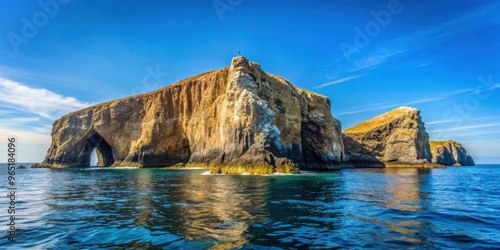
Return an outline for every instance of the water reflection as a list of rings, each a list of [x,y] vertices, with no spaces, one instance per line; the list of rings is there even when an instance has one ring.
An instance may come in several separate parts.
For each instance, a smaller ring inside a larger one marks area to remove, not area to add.
[[[385,201],[385,206],[406,211],[417,211],[422,209],[420,204],[422,183],[420,179],[421,173],[421,169],[411,168],[407,169],[403,168],[395,168],[391,169],[384,169],[385,177],[387,181],[387,185],[385,185],[385,189],[386,193],[390,194]]]
[[[210,248],[235,249],[260,249],[273,246],[289,249],[317,248],[322,249],[345,248],[353,249],[376,248],[390,249],[423,248],[493,248],[498,245],[498,183],[490,179],[500,175],[500,169],[471,167],[441,170],[403,169],[347,170],[336,172],[316,173],[288,176],[203,176],[201,171],[177,171],[158,169],[36,169],[19,172],[19,221],[19,239],[15,246],[21,249],[41,248],[60,249],[204,249]],[[0,245],[7,243],[7,238],[1,238]]]
[[[254,176],[204,176],[197,172],[143,169],[137,170],[117,170],[103,169],[90,171],[81,170],[77,176],[74,171],[61,171],[52,175],[53,181],[60,180],[67,185],[53,185],[48,191],[49,201],[48,205],[52,211],[51,217],[44,218],[59,227],[72,225],[76,231],[65,231],[68,235],[79,234],[82,242],[91,240],[104,247],[112,241],[116,244],[128,242],[122,235],[143,234],[141,238],[152,239],[164,235],[173,234],[181,236],[168,238],[178,240],[183,237],[183,244],[194,243],[193,248],[236,248],[248,243],[252,238],[248,231],[252,224],[263,222],[270,217],[266,205],[268,177]],[[95,232],[100,230],[102,235],[110,234],[109,239],[101,238],[97,240]],[[133,247],[148,247],[138,243]]]
[[[430,170],[426,169],[410,168],[387,168],[383,169],[366,169],[358,170],[358,172],[373,173],[369,176],[373,181],[377,182],[376,186],[384,189],[373,192],[378,197],[367,199],[372,204],[375,200],[377,205],[385,208],[383,214],[377,217],[367,216],[370,218],[360,218],[361,220],[382,226],[397,234],[394,235],[394,239],[414,243],[418,243],[426,240],[421,235],[420,231],[427,230],[427,223],[417,220],[413,215],[419,211],[428,209],[422,206],[427,198],[426,193],[423,189],[423,180],[424,176],[428,175]],[[394,214],[400,214],[395,220]]]
[[[180,189],[180,196],[183,203],[179,208],[179,215],[182,222],[181,228],[184,236],[187,240],[195,240],[202,239],[213,240],[217,242],[214,247],[232,248],[241,246],[248,242],[252,237],[246,232],[251,224],[261,222],[268,218],[268,213],[265,206],[266,186],[267,178],[232,176],[206,176],[201,178],[198,176],[188,175],[183,177],[184,188]]]
[[[152,212],[155,209],[152,204],[153,196],[152,191],[154,187],[152,181],[152,176],[153,172],[147,169],[140,169],[142,170],[137,170],[136,179],[134,186],[137,192],[134,196],[135,199],[131,199],[131,206],[135,205],[135,209],[137,210],[137,214],[133,214],[135,220],[134,224],[137,226],[143,226],[147,225]]]
[[[328,173],[312,173],[302,176],[291,176],[287,178],[272,178],[268,188],[273,191],[268,194],[268,205],[270,213],[270,219],[264,223],[255,225],[252,229],[253,234],[262,234],[263,229],[269,233],[261,235],[254,242],[258,244],[273,246],[287,246],[296,249],[311,248],[329,249],[349,244],[342,239],[340,230],[347,227],[348,223],[344,214],[346,210],[344,200],[346,196],[345,183],[340,172]]]

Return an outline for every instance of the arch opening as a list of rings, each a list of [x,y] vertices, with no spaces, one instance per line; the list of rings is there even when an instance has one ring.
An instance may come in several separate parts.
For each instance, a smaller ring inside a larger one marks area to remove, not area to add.
[[[96,132],[93,132],[90,137],[87,138],[84,142],[81,162],[84,163],[81,165],[88,166],[93,165],[98,166],[107,167],[111,166],[114,162],[113,152],[112,148],[109,144],[101,135]],[[92,159],[92,155],[94,150],[98,160],[94,163]]]
[[[96,149],[94,147],[94,149],[91,154],[90,162],[90,166],[97,166],[97,163],[98,161]]]

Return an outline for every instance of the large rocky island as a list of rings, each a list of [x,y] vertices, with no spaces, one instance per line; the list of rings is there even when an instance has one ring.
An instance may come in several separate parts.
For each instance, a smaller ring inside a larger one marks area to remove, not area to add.
[[[212,173],[251,173],[268,174],[276,172],[295,173],[301,168],[338,168],[343,156],[343,147],[340,122],[332,117],[329,98],[296,87],[284,78],[265,73],[257,63],[253,63],[240,56],[233,59],[230,67],[198,75],[153,92],[96,105],[68,114],[54,122],[52,134],[52,142],[44,162],[34,167],[62,167],[89,166],[91,152],[97,148],[98,165],[116,167],[124,166],[145,167],[159,167],[183,163],[187,166],[210,167]]]
[[[99,166],[120,167],[162,167],[177,166],[209,168],[212,173],[241,174],[297,173],[302,169],[338,169],[346,167],[384,167],[397,166],[430,167],[442,166],[430,162],[447,165],[449,161],[433,160],[428,136],[418,110],[407,107],[402,107],[369,120],[342,132],[340,122],[331,116],[331,101],[326,97],[294,86],[287,79],[264,72],[259,64],[248,61],[244,56],[234,57],[229,67],[201,74],[152,92],[96,105],[68,114],[55,121],[53,125],[51,144],[44,162],[31,166],[56,168],[89,166],[92,151],[96,149]],[[436,152],[444,151],[436,148]]]

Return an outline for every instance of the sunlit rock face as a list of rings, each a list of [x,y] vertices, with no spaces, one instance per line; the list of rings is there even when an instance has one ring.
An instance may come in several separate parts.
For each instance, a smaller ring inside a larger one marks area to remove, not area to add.
[[[463,146],[459,143],[455,141],[449,140],[447,141],[430,141],[430,146],[432,154],[432,162],[435,163],[450,166],[454,165],[457,166],[474,166],[475,164],[472,158]]]
[[[53,124],[52,142],[44,162],[33,167],[55,167],[86,166],[90,165],[90,155],[95,147],[100,165],[116,167],[125,166],[145,167],[166,166],[183,163],[187,166],[209,166],[212,173],[241,173],[270,174],[275,172],[296,173],[300,168],[325,169],[338,169],[343,156],[343,147],[340,123],[331,116],[329,98],[296,87],[284,78],[265,73],[260,66],[240,56],[233,59],[230,67],[198,75],[150,93],[134,96],[92,106],[63,116]]]
[[[417,109],[408,107],[401,107],[361,123],[344,131],[344,144],[347,158],[353,162],[368,162],[379,163],[383,166],[390,166],[384,163],[392,162],[414,164],[429,163],[431,159],[431,154],[429,146],[429,138],[421,118],[420,113]]]

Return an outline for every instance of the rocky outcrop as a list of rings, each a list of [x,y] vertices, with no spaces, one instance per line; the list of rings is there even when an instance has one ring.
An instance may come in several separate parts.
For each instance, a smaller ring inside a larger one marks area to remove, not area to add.
[[[418,164],[424,164],[428,166],[431,159],[431,154],[429,146],[429,138],[421,118],[420,113],[417,109],[408,107],[400,107],[384,114],[378,116],[345,130],[343,138],[346,156],[355,166],[377,166],[382,167],[401,166],[405,164],[414,167]],[[392,161],[393,164],[384,164]]]
[[[182,163],[188,166],[210,166],[213,173],[250,173],[297,172],[299,168],[338,168],[343,156],[343,147],[340,123],[331,116],[329,98],[296,87],[283,78],[269,74],[260,69],[260,65],[249,61],[244,57],[235,57],[229,67],[195,76],[153,92],[117,100],[93,106],[65,115],[53,123],[51,146],[43,163],[34,165],[34,167],[58,167],[89,166],[91,153],[95,147],[99,161],[98,165],[115,167],[126,166],[145,167],[168,166]]]
[[[475,164],[472,158],[462,145],[455,141],[449,140],[447,141],[430,141],[430,146],[432,154],[432,162],[435,163],[444,165],[449,166],[474,166]]]

